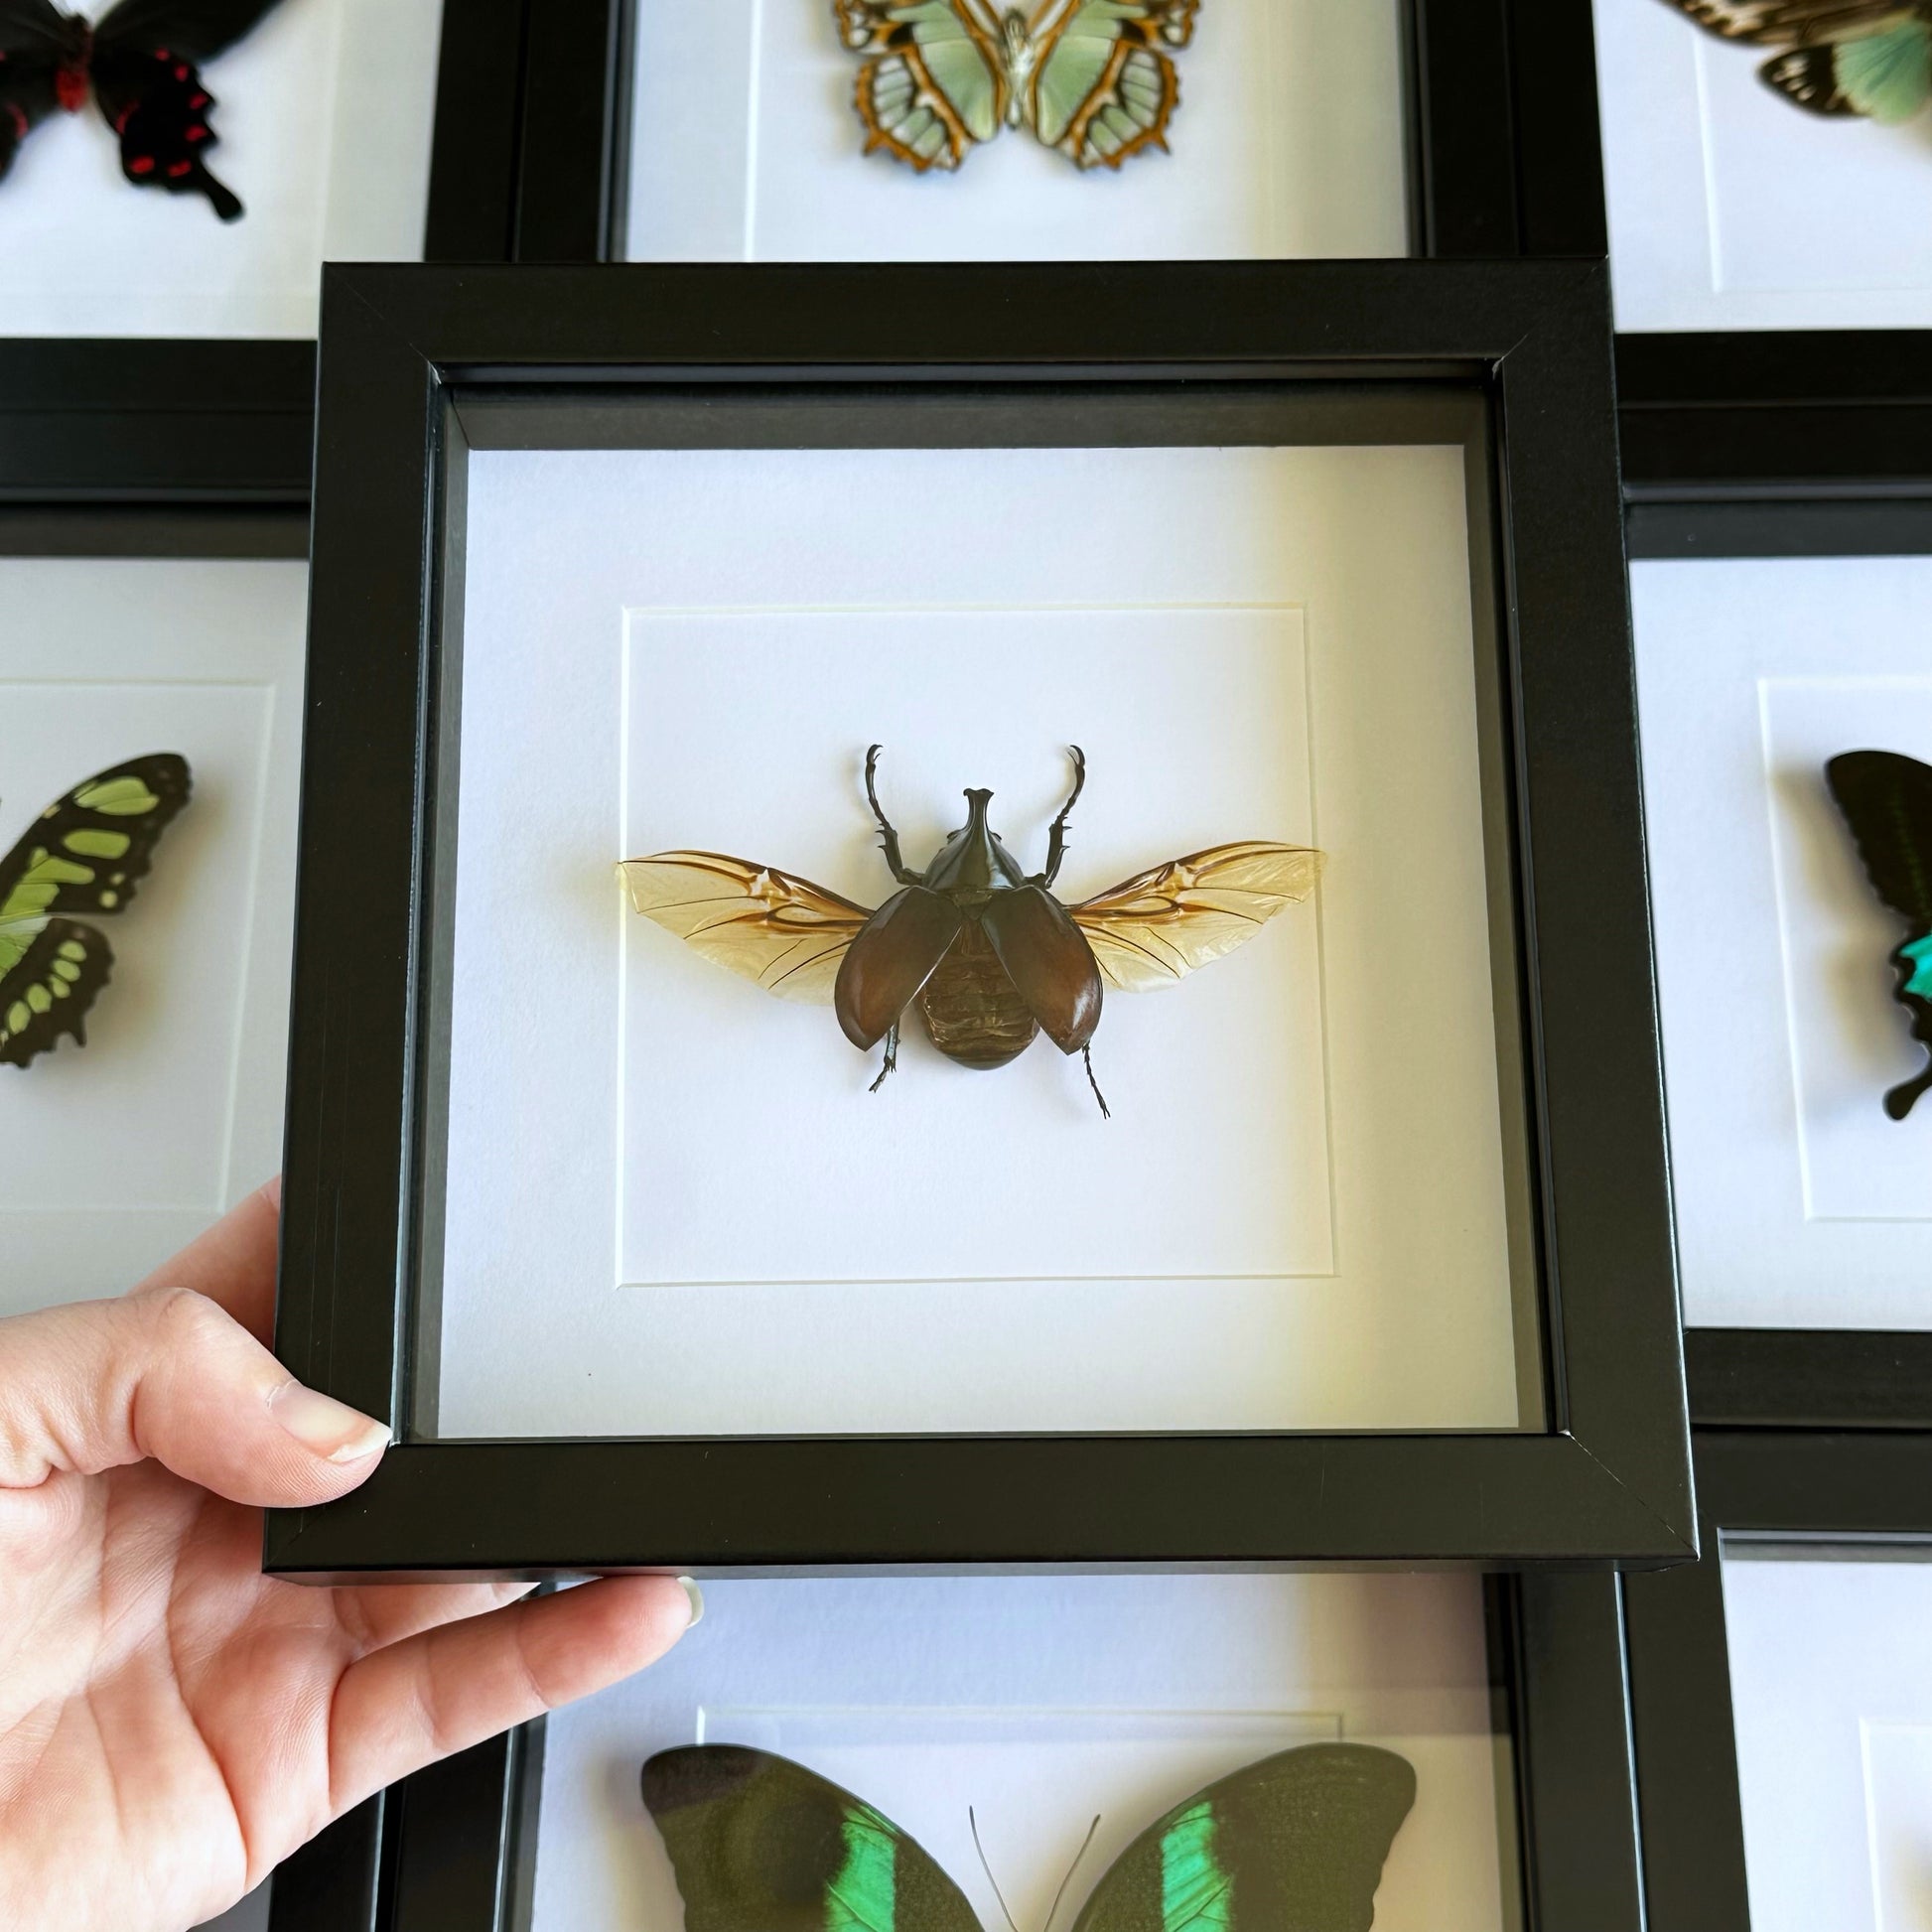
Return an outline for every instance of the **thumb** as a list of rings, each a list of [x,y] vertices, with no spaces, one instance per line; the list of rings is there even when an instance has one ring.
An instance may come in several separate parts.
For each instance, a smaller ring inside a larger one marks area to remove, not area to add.
[[[364,1481],[390,1438],[387,1427],[295,1381],[271,1353],[210,1299],[187,1289],[165,1288],[0,1320],[0,1489],[34,1487],[59,1470],[92,1474],[152,1457],[180,1476],[238,1503],[300,1508],[333,1499]]]

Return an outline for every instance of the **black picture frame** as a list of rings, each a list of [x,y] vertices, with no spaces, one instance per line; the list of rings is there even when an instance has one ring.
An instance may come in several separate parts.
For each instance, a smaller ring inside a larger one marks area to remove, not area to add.
[[[1493,1577],[1484,1582],[1492,1686],[1499,1731],[1513,1741],[1508,1788],[1500,1796],[1501,1828],[1513,1839],[1521,1889],[1510,1924],[1520,1932],[1641,1932],[1641,1877],[1625,1679],[1623,1607],[1613,1576]],[[541,1721],[407,1780],[332,1826],[279,1868],[270,1932],[528,1932],[540,1836],[543,1725]]]
[[[1601,268],[1591,264],[1265,263],[1113,267],[332,269],[326,281],[294,1036],[277,1344],[295,1374],[396,1427],[399,1439],[372,1481],[342,1506],[270,1516],[266,1567],[316,1581],[383,1574],[527,1577],[631,1567],[717,1574],[858,1568],[1672,1563],[1695,1551],[1669,1211]],[[631,442],[664,393],[805,399],[899,384],[952,407],[892,412],[915,441],[970,444],[1007,435],[1026,410],[1177,394],[1220,413],[1213,441],[1237,440],[1268,387],[1324,413],[1320,440],[1449,439],[1468,452],[1478,626],[1497,638],[1495,865],[1520,907],[1493,935],[1521,969],[1524,1220],[1537,1256],[1526,1315],[1545,1337],[1542,1433],[435,1441],[415,1398],[418,1245],[434,1213],[434,1022],[423,1002],[446,926],[450,836],[438,815],[438,670],[456,635],[461,491],[469,447]],[[849,316],[881,301],[934,317],[917,347],[881,362],[854,345]],[[353,1005],[353,1031],[329,1024],[337,1001]],[[969,424],[996,404],[1005,429]]]
[[[1670,1573],[1623,1578],[1646,1905],[1651,1932],[1749,1932],[1747,1879],[1721,1560],[1725,1538],[1799,1544],[1882,1545],[1893,1551],[1932,1544],[1932,1431],[1876,1430],[1699,1429],[1694,1436],[1704,1560]]]
[[[1412,256],[1449,259],[1538,254],[1595,256],[1603,253],[1600,163],[1582,129],[1595,129],[1594,65],[1588,15],[1542,0],[1399,0],[1409,137],[1406,159]],[[637,0],[552,0],[531,9],[527,31],[528,85],[520,125],[516,259],[558,265],[623,260],[633,58],[650,56],[636,19]],[[1532,61],[1539,84],[1527,85],[1519,61]]]
[[[1721,1328],[1690,1325],[1684,1337],[1691,1422],[1709,1428],[1886,1430],[1932,1427],[1932,1332],[1802,1328]],[[1630,561],[1783,557],[1846,558],[1932,554],[1932,440],[1918,449],[1914,493],[1862,499],[1817,492],[1815,477],[1786,477],[1783,494],[1751,497],[1721,487],[1659,498],[1633,491],[1625,515]]]
[[[316,357],[313,340],[0,338],[0,503],[150,503],[197,501],[299,508],[307,504],[313,458]],[[512,260],[518,196],[518,150],[526,10],[547,12],[536,0],[444,0],[424,248],[427,261]]]

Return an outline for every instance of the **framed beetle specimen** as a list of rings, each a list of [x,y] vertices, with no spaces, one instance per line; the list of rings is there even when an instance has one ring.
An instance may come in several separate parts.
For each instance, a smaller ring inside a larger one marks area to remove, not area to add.
[[[1039,1926],[1063,1877],[1058,1924],[1071,1924],[1137,1827],[1198,1786],[1278,1749],[1412,1774],[1415,1794],[1375,1882],[1333,1828],[1360,1806],[1310,1804],[1286,1819],[1285,1851],[1301,1853],[1287,1884],[1336,1909],[1373,1886],[1377,1932],[1418,1926],[1632,1929],[1641,1913],[1615,1580],[1572,1578],[1214,1578],[915,1580],[721,1585],[712,1597],[735,1636],[727,1648],[700,1632],[661,1671],[411,1779],[326,1834],[291,1863],[275,1902],[274,1932],[483,1932],[505,1921],[532,1932],[592,1921],[625,1932],[678,1924],[680,1880],[638,1787],[642,1760],[667,1750],[778,1754],[799,1765],[801,1813],[747,1821],[750,1844],[791,1842],[830,1780],[918,1835],[978,1918],[1003,1922],[996,1886],[1021,1924]],[[1192,1617],[1210,1615],[1223,1640],[1199,1656],[1160,1638]],[[897,1909],[917,1895],[901,1852]]]
[[[1614,512],[1600,277],[1564,268],[1422,270],[1279,265],[1192,269],[344,272],[335,279],[318,540],[305,822],[362,828],[305,853],[279,1345],[324,1387],[397,1418],[401,1442],[354,1509],[273,1522],[276,1571],[1080,1563],[1681,1557],[1679,1373]],[[1318,897],[1216,967],[1200,995],[1108,1009],[1113,1123],[1038,1053],[981,1081],[909,1035],[888,1098],[835,1029],[804,1027],[629,912],[611,862],[702,837],[723,853],[810,854],[815,880],[860,907],[880,863],[852,717],[858,690],[890,765],[901,853],[936,850],[957,818],[939,774],[965,773],[1006,802],[1001,823],[1050,822],[1068,789],[1041,748],[1080,743],[1095,773],[1073,821],[1083,873],[1101,883],[1246,830],[1328,856]],[[856,300],[935,305],[956,319],[911,360],[853,361],[839,320]],[[881,546],[854,504],[947,502],[949,546]],[[1614,1201],[1561,1149],[1571,1132],[1621,1137]],[[1055,546],[1021,539],[1104,486],[1106,528]],[[1070,374],[1053,314],[1118,316]],[[1015,703],[943,704],[954,666]],[[936,1211],[933,1175],[949,1173],[985,1211]],[[1120,1510],[1061,1506],[1103,1470]],[[1593,854],[1581,897],[1557,857],[1575,837]],[[1489,423],[1502,396],[1513,411],[1508,478]],[[1428,1000],[1413,997],[1417,933],[1427,933]],[[1595,721],[1544,755],[1555,717]],[[405,531],[437,528],[433,577]]]

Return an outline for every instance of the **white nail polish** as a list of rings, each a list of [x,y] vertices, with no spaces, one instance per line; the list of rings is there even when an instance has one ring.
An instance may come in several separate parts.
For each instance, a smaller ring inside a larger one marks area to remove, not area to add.
[[[703,1592],[695,1580],[687,1576],[680,1576],[677,1580],[689,1600],[690,1610],[687,1628],[695,1627],[704,1617],[705,1603]]]

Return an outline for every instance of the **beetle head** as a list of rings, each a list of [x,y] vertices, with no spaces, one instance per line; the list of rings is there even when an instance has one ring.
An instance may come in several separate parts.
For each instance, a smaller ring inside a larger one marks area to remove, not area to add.
[[[952,834],[928,867],[923,882],[931,890],[945,892],[985,892],[1023,885],[1026,874],[990,828],[987,813],[993,794],[989,789],[969,788],[964,794],[970,810],[967,824]]]

